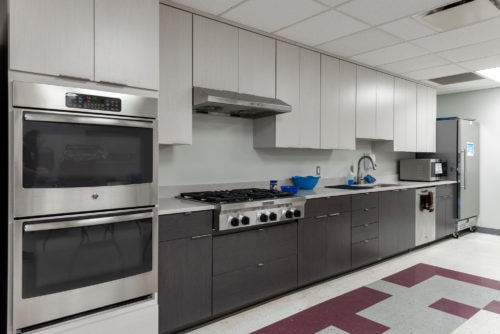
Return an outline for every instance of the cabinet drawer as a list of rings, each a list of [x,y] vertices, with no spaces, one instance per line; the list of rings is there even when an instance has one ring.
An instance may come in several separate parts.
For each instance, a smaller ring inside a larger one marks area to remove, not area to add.
[[[297,223],[290,223],[288,224],[254,230],[219,236],[213,238],[213,274],[216,275],[256,265],[256,264],[297,254]]]
[[[378,192],[372,192],[368,193],[356,194],[352,195],[352,209],[353,211],[362,209],[367,208],[378,207],[378,200],[379,196]]]
[[[352,212],[352,218],[351,223],[353,227],[362,225],[367,224],[373,223],[378,221],[378,208],[365,208],[365,209]]]
[[[213,311],[214,315],[226,312],[272,296],[295,288],[297,287],[297,259],[295,255],[284,258],[268,262],[263,262],[234,271],[213,277]]]
[[[177,239],[208,234],[212,234],[212,225],[213,215],[212,211],[200,211],[196,212],[192,212],[166,215],[159,215],[159,241],[164,241]]]
[[[348,195],[345,196],[327,197],[322,198],[310,199],[306,201],[305,208],[305,217],[313,217],[320,216],[328,214],[344,212],[351,212],[351,197]]]
[[[354,268],[374,262],[378,260],[378,256],[379,242],[378,238],[373,239],[369,239],[356,243],[352,244],[352,268]]]
[[[379,232],[379,224],[377,223],[368,223],[370,224],[366,224],[358,226],[352,228],[352,243],[356,243],[362,241],[370,239],[378,238]]]

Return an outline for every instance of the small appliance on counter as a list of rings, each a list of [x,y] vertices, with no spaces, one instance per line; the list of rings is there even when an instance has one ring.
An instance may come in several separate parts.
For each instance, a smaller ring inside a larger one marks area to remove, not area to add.
[[[447,164],[438,159],[407,159],[399,161],[399,180],[416,181],[437,181],[441,179],[441,177],[445,176],[446,168],[442,168]]]

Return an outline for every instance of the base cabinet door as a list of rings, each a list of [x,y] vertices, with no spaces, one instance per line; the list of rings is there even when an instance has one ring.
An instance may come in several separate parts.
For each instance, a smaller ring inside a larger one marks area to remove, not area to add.
[[[448,185],[443,185],[436,187],[436,201],[435,205],[436,211],[436,240],[450,235],[455,232],[455,223],[457,215],[456,184],[450,184]]]
[[[308,218],[300,221],[298,231],[298,284],[301,285],[307,284],[321,279],[327,277],[327,248],[328,240],[326,233],[327,219],[322,219]]]
[[[181,214],[160,216],[160,237],[158,261],[159,276],[158,283],[159,317],[159,333],[172,333],[210,318],[212,314],[211,302],[212,270],[212,259],[211,212],[200,212],[187,215]],[[164,237],[174,239],[162,241]]]
[[[414,214],[415,192],[405,189],[401,190],[397,190],[380,192],[379,199],[379,243],[380,258],[385,258],[410,249],[415,245],[415,216]]]

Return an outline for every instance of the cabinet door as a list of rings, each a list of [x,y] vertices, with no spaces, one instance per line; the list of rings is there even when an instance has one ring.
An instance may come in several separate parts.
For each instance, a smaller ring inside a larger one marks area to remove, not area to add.
[[[415,197],[415,192],[408,190],[381,191],[379,198],[379,257],[384,258],[411,249],[415,243]]]
[[[240,93],[262,96],[266,97],[275,98],[276,94],[275,87],[276,63],[276,44],[275,40],[261,35],[240,29],[238,31],[239,36],[238,41],[239,46],[238,51],[239,56],[238,67],[238,80],[239,84],[238,88]]]
[[[376,138],[384,140],[393,140],[394,126],[393,127],[394,117],[394,77],[390,75],[379,72],[377,72],[377,91],[376,114]]]
[[[320,148],[320,116],[321,115],[320,104],[321,94],[320,81],[320,54],[312,51],[300,48],[300,53],[300,125],[300,147],[307,148]]]
[[[193,86],[232,91],[238,91],[238,28],[209,19],[195,15],[193,17]]]
[[[356,65],[344,61],[340,61],[339,75],[340,79],[339,96],[339,142],[338,149],[348,149],[353,150],[355,149],[356,139],[355,135],[356,131],[356,115],[355,111],[356,101]]]
[[[357,66],[356,115],[356,138],[376,139],[376,118],[377,96],[377,72],[373,70],[360,66]]]
[[[159,2],[154,0],[95,0],[95,80],[149,89],[158,90],[159,82]]]
[[[160,333],[172,332],[177,329],[207,319],[211,316],[212,260],[212,240],[211,236],[195,239],[187,238],[164,242],[160,243],[159,247],[158,266],[159,270],[158,287],[159,313],[159,323]]]
[[[76,77],[90,80],[94,80],[94,0],[58,0],[44,1],[16,0],[9,2],[9,12],[10,18],[9,33],[10,69],[15,70],[60,76]]]
[[[298,230],[298,284],[301,285],[307,284],[321,279],[326,277],[328,272],[327,253],[329,238],[326,230],[327,222],[327,218],[320,219],[310,218],[299,221]]]
[[[300,147],[301,117],[300,112],[300,74],[299,70],[300,66],[300,48],[290,44],[279,41],[277,41],[276,86],[276,97],[291,105],[293,111],[280,115],[276,115],[276,147]]]
[[[326,264],[327,262],[326,272],[327,276],[339,274],[350,269],[351,265],[351,227],[350,212],[343,212],[338,215],[328,218],[326,224],[326,229],[325,234],[327,237]]]
[[[395,80],[394,103],[394,151],[399,151],[416,152],[416,84],[407,80],[396,78]]]
[[[192,14],[164,5],[160,5],[160,79],[158,125],[158,144],[192,144],[192,138],[192,18]]]
[[[421,85],[417,85],[417,149],[416,147],[417,152],[436,152],[436,93],[435,89]]]
[[[436,187],[436,201],[435,205],[436,209],[436,237],[437,239],[445,237],[455,232],[455,223],[457,215],[456,184],[451,184],[449,185],[443,185]]]

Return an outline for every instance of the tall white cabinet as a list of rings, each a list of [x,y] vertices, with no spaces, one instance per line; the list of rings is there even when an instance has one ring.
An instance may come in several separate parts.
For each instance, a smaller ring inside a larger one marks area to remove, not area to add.
[[[159,2],[152,0],[62,0],[42,1],[16,0],[10,1],[9,18],[9,53],[10,69],[20,71],[56,76],[69,77],[154,90],[158,89]]]
[[[394,103],[394,151],[416,152],[417,146],[417,128],[416,124],[417,120],[417,100],[416,83],[406,80],[398,78],[395,78]]]
[[[160,83],[158,117],[158,144],[192,144],[192,14],[187,12],[160,4]]]
[[[325,55],[321,55],[321,124],[320,128],[321,140],[320,145],[322,149],[344,149],[355,150],[356,112],[356,65]]]
[[[416,138],[417,142],[416,147],[416,152],[435,152],[436,150],[436,90],[433,88],[418,84],[417,87],[417,109],[416,132]]]

